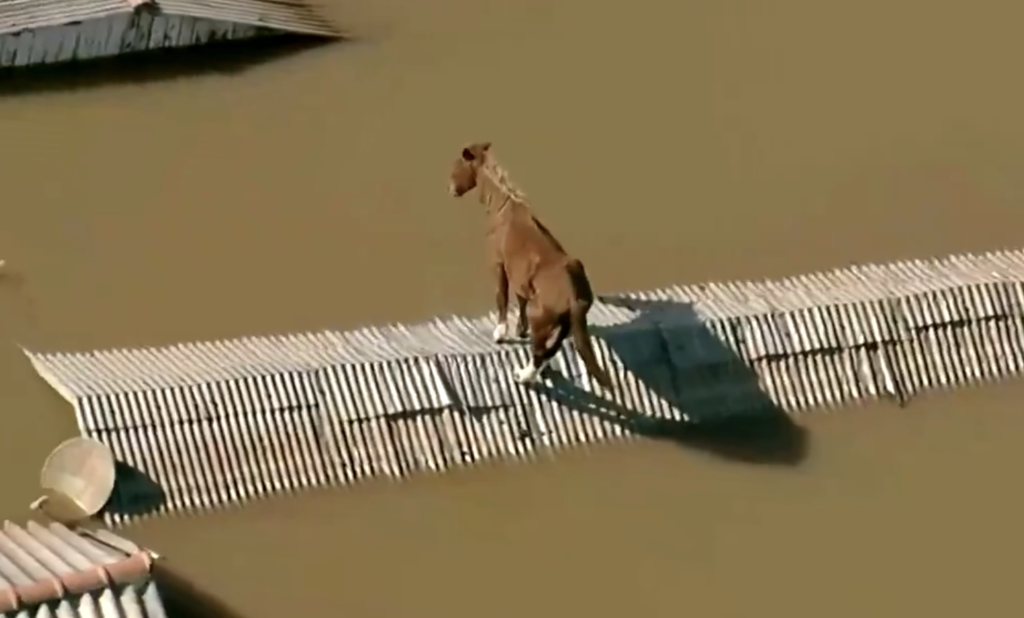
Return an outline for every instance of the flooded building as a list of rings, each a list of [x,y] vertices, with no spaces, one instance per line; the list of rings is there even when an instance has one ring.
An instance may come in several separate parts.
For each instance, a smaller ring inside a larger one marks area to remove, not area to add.
[[[30,522],[23,526],[6,520],[0,532],[0,617],[45,617],[86,616],[136,618],[164,618],[166,614],[163,601],[151,574],[156,555],[109,531],[74,530],[58,523],[43,524]]]
[[[336,37],[340,35],[332,25],[307,6],[294,1],[256,0],[212,0],[200,2],[192,0],[1,0],[0,5],[0,68],[22,67],[94,59],[151,50],[186,47],[226,40],[240,40],[278,34],[302,35],[316,37]]]

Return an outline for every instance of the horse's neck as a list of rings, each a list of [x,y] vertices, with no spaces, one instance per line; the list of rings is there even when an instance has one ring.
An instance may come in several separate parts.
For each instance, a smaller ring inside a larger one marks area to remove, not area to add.
[[[493,237],[500,237],[504,232],[515,228],[521,230],[531,228],[545,238],[556,251],[564,253],[564,249],[560,243],[542,223],[535,217],[531,208],[520,193],[511,194],[506,188],[495,183],[488,177],[484,182],[480,183],[480,199],[487,209],[488,223],[488,234]]]
[[[528,212],[528,208],[524,202],[516,196],[512,195],[507,188],[499,185],[489,175],[485,175],[481,183],[480,200],[487,210],[488,218],[492,225],[499,225],[510,220],[525,210]]]

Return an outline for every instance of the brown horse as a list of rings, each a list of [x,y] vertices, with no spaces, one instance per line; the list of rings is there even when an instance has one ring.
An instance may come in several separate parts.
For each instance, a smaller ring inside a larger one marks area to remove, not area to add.
[[[510,181],[507,174],[490,152],[491,142],[482,142],[466,146],[455,161],[450,176],[450,193],[457,198],[479,186],[480,203],[486,206],[489,224],[488,238],[497,285],[498,323],[494,332],[495,342],[505,342],[510,287],[517,298],[520,312],[517,330],[520,337],[530,334],[532,362],[516,371],[516,380],[524,384],[534,379],[557,352],[570,334],[589,374],[605,388],[612,388],[610,377],[597,361],[587,326],[587,314],[595,299],[582,263],[568,254],[547,228],[535,218],[523,194]]]

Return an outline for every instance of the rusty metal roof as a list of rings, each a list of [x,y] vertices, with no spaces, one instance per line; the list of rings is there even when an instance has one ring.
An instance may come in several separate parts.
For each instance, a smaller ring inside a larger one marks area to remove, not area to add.
[[[547,387],[526,389],[513,382],[510,369],[528,360],[524,346],[496,346],[489,340],[494,317],[438,319],[424,324],[182,345],[167,348],[67,354],[26,353],[40,376],[73,404],[81,433],[109,445],[117,459],[138,472],[130,482],[119,482],[107,512],[108,521],[121,522],[149,512],[194,511],[308,487],[351,483],[377,476],[403,477],[418,471],[438,471],[495,457],[524,457],[538,449],[590,443],[642,433],[633,422],[709,420],[770,406],[789,411],[833,405],[870,397],[903,396],[926,389],[1016,374],[1024,367],[1024,250],[857,267],[772,281],[692,285],[604,298],[589,315],[596,348],[616,384],[613,395],[590,383],[575,353],[558,355],[552,366],[580,389],[574,398]]]
[[[165,14],[260,27],[265,29],[298,34],[328,37],[342,36],[336,27],[309,6],[300,2],[283,0],[0,0],[0,35],[68,24],[132,13],[137,6],[146,5]]]
[[[44,524],[30,522],[23,527],[6,520],[0,533],[0,615],[36,616],[92,615],[116,618],[165,618],[166,613],[156,585],[149,577],[155,555],[106,530],[94,531],[72,530],[58,523]]]

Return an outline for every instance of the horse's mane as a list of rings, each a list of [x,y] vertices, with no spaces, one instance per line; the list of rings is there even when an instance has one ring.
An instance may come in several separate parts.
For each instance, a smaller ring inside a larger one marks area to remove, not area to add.
[[[492,155],[488,155],[484,165],[480,168],[489,178],[494,184],[496,188],[503,192],[510,198],[525,205],[527,202],[526,195],[511,179],[507,170]]]
[[[491,181],[497,189],[505,194],[509,199],[518,204],[531,222],[558,250],[564,252],[563,247],[550,231],[534,214],[527,200],[526,195],[511,179],[507,170],[492,156],[488,156],[481,170]]]

